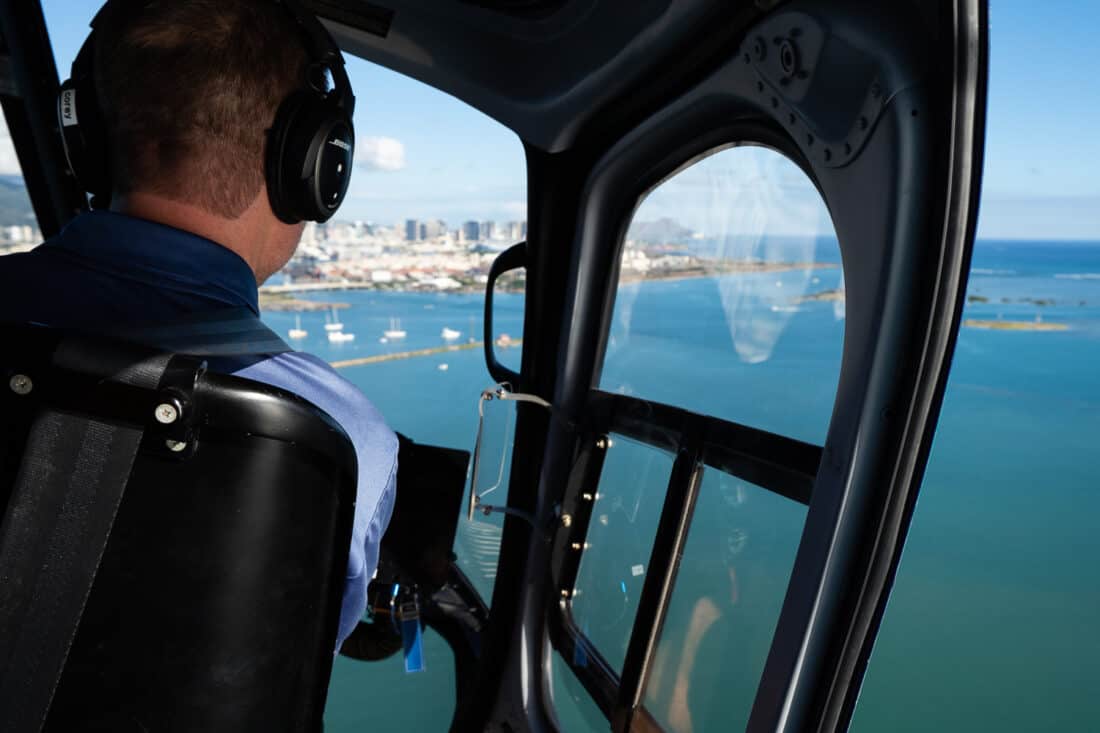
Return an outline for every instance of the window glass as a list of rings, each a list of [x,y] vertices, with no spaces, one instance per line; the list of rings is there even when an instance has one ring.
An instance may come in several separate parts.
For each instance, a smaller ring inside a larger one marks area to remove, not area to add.
[[[473,486],[474,476],[473,467],[463,506],[464,512],[469,505],[469,491],[476,491],[478,502],[471,521],[462,520],[456,543],[457,563],[487,603],[491,600],[503,527],[504,514],[490,509],[506,503],[516,419],[516,402],[493,399],[482,402],[479,409],[483,411],[480,449],[474,449],[478,456],[477,486]]]
[[[599,388],[667,403],[822,445],[836,391],[843,339],[844,293],[838,245],[823,200],[807,176],[786,157],[766,147],[744,146],[724,149],[689,165],[656,187],[637,208],[627,234],[609,341]]]
[[[605,457],[588,531],[572,599],[572,611],[574,622],[616,672],[621,672],[671,472],[674,458],[671,454],[614,434]]]
[[[401,654],[379,662],[360,662],[336,655],[329,690],[329,704],[325,708],[324,731],[448,731],[454,713],[455,697],[453,690],[455,684],[453,655],[446,641],[433,630],[426,628],[423,635],[424,673],[405,674]]]
[[[41,243],[42,237],[23,179],[22,172],[6,122],[0,113],[0,255],[9,254],[28,250]]]
[[[551,682],[554,708],[560,730],[569,733],[607,733],[610,729],[609,722],[567,663],[556,652],[551,655]]]
[[[360,102],[356,111],[356,167],[344,205],[329,223],[307,225],[295,258],[260,290],[264,322],[296,348],[322,357],[364,391],[393,428],[418,442],[472,450],[477,424],[477,398],[490,383],[481,348],[485,277],[495,256],[526,234],[526,167],[523,149],[515,134],[464,103],[416,81],[347,55],[347,71]],[[398,660],[367,664],[337,658],[326,711],[326,731],[377,730],[447,730],[454,708],[453,660],[445,643],[435,633],[425,632],[426,672],[405,676]],[[499,542],[499,517],[478,517],[474,524],[461,520],[455,547],[459,564],[488,603],[491,599]],[[43,4],[60,75],[64,79],[102,0],[44,0]],[[498,331],[522,339],[522,295],[498,294],[495,321]],[[518,363],[519,348],[507,348],[504,355]],[[508,463],[501,480],[506,488]]]
[[[702,730],[744,730],[749,715],[783,601],[806,514],[805,506],[719,471],[706,468],[700,487],[695,510],[643,703],[669,733],[685,733]]]
[[[495,357],[500,365],[516,373],[521,372],[522,362],[522,331],[526,284],[526,268],[519,269],[505,273],[496,281],[493,299],[493,340]],[[515,324],[519,325],[511,328],[506,324]]]
[[[1097,89],[1092,69],[1100,62],[1100,51],[1090,30],[1100,21],[1100,8],[1088,0],[1069,0],[1054,15],[1035,3],[992,2],[989,96],[981,210],[964,314],[941,416],[911,529],[852,723],[852,731],[1100,730],[1096,683],[1100,678],[1100,588],[1095,559],[1099,557],[1100,475],[1100,239],[1100,140],[1091,129],[1100,107],[1096,93],[1080,95],[1076,115],[1061,114],[1066,90]],[[1074,57],[1073,65],[1059,64],[1054,57]]]

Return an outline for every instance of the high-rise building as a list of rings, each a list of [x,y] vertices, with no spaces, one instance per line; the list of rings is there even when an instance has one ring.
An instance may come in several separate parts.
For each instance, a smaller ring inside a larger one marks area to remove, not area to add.
[[[405,241],[416,241],[420,239],[420,221],[413,219],[408,219],[405,223]]]
[[[508,224],[508,238],[513,241],[517,241],[523,238],[524,234],[522,230],[521,222],[517,221],[510,221]]]
[[[433,239],[446,233],[446,222],[437,219],[427,221],[421,224],[422,239]]]
[[[470,220],[463,223],[462,228],[464,239],[468,242],[477,241],[481,236],[479,222]]]
[[[495,228],[493,221],[484,221],[480,223],[480,229],[479,238],[483,240],[489,240],[493,238]]]

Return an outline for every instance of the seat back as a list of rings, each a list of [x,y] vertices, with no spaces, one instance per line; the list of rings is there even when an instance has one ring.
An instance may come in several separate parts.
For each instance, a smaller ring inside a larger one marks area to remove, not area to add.
[[[61,448],[54,466],[39,445],[44,424],[52,420],[141,432],[106,546],[78,548],[91,556],[102,550],[98,569],[52,697],[44,729],[54,731],[319,730],[333,657],[354,506],[357,465],[351,441],[334,421],[307,401],[271,386],[208,371],[203,360],[33,327],[1,327],[0,384],[0,533],[41,537],[64,525],[66,511],[43,507],[36,482],[43,471],[66,470]],[[9,659],[0,659],[0,670],[34,669],[36,652],[8,643]],[[37,589],[20,583],[0,593],[5,605],[25,603]],[[74,476],[89,459],[86,455],[72,460]],[[148,375],[152,364],[155,381],[128,378],[136,372]],[[19,628],[1,628],[2,639],[23,633]],[[114,444],[97,457],[110,464]]]

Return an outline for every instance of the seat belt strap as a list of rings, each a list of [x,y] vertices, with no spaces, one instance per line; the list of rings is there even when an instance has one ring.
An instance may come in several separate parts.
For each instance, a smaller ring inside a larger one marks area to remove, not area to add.
[[[9,733],[39,733],[45,720],[88,598],[143,435],[143,430],[47,409],[34,419],[18,474],[0,530],[0,728]],[[170,357],[163,354],[119,373],[115,380],[143,388],[157,388]],[[72,349],[60,346],[55,361],[62,362],[81,358],[82,346],[76,343]]]

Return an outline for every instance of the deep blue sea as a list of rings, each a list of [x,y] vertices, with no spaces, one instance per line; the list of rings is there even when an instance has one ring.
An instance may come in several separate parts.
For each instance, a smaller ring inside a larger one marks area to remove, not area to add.
[[[1061,333],[962,329],[938,431],[898,577],[853,720],[854,731],[1100,730],[1100,530],[1100,243],[979,242],[970,279],[966,318],[1067,324]],[[826,433],[839,367],[845,314],[842,300],[804,300],[800,297],[841,287],[836,268],[624,285],[620,288],[601,388],[672,403],[819,444]],[[708,471],[645,703],[670,732],[733,730],[746,719],[805,516],[804,509],[745,482]],[[657,451],[617,438],[609,456],[574,602],[574,616],[613,664],[621,663],[670,461]],[[491,384],[479,349],[349,368],[342,371],[376,403],[393,427],[419,441],[472,449],[477,423],[478,395]],[[328,344],[321,312],[301,315],[310,337],[297,345],[332,361],[440,345],[444,326],[480,336],[481,296],[348,291],[309,294],[312,299],[350,303],[339,315],[355,342]],[[326,716],[326,730],[446,730],[454,706],[453,673],[446,644],[428,633],[426,673],[405,676],[398,658],[374,666],[337,659]],[[459,529],[458,562],[488,598],[500,522],[480,519]],[[576,682],[555,663],[555,694],[564,730],[607,730],[577,693]],[[486,422],[486,486],[494,483],[509,432],[506,409],[493,407]],[[498,296],[497,329],[521,337],[522,296]],[[402,342],[378,342],[394,317],[409,334]],[[283,334],[293,326],[294,314],[272,312],[264,320]],[[518,366],[518,349],[510,349],[501,359]],[[823,249],[817,261],[837,262]]]

